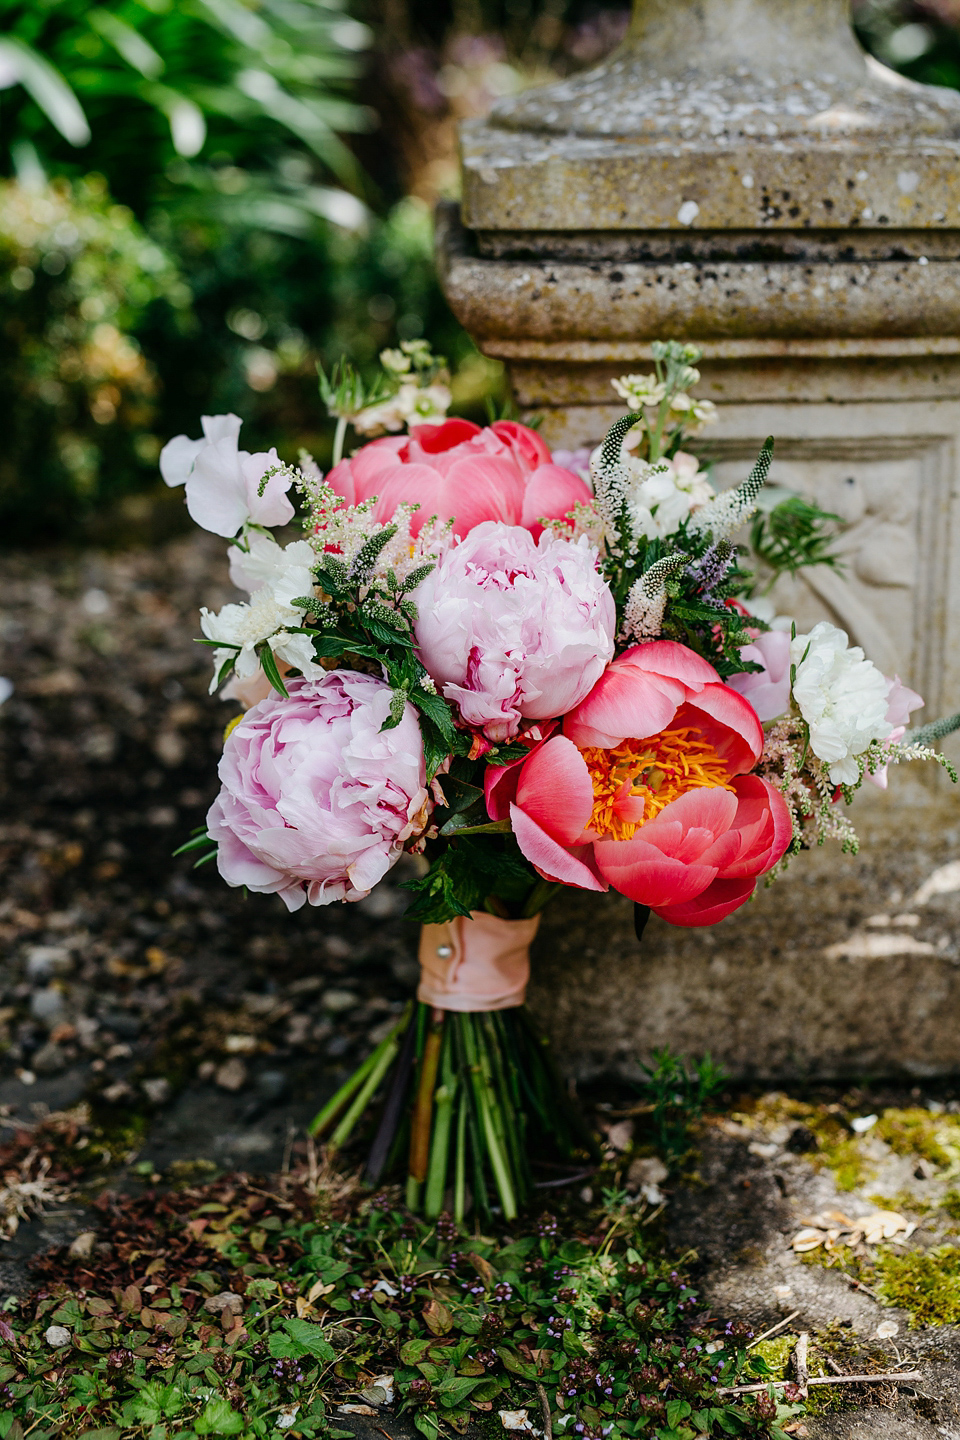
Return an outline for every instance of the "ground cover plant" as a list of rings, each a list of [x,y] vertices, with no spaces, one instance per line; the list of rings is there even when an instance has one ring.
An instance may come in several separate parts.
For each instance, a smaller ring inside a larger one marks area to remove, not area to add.
[[[457,1226],[447,1214],[430,1226],[403,1213],[396,1190],[370,1196],[319,1163],[313,1151],[299,1169],[268,1182],[237,1174],[161,1193],[103,1193],[94,1205],[92,1226],[67,1247],[34,1261],[35,1291],[0,1317],[1,1436],[165,1440],[166,1435],[345,1435],[340,1413],[375,1416],[391,1402],[426,1436],[536,1428],[552,1434],[692,1440],[693,1435],[779,1435],[800,1407],[763,1393],[736,1398],[724,1387],[763,1379],[769,1372],[744,1321],[724,1324],[702,1307],[683,1267],[664,1257],[640,1206],[626,1206],[622,1192],[609,1193],[599,1207],[527,1217],[508,1231]]]

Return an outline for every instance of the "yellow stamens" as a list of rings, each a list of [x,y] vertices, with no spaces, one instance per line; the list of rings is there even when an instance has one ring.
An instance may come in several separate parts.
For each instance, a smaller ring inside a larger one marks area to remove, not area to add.
[[[646,740],[627,739],[612,750],[590,747],[581,751],[590,775],[594,792],[594,806],[588,828],[604,838],[620,840],[629,838],[674,799],[694,788],[717,787],[731,790],[729,766],[695,728],[688,726],[662,732]],[[616,813],[614,806],[626,783],[630,794],[644,799],[643,819],[638,822],[626,821]]]

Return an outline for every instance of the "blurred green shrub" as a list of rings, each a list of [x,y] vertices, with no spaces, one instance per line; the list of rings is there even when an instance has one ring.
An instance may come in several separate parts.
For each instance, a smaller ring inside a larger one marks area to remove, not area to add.
[[[200,187],[215,156],[221,166],[251,164],[267,178],[288,147],[314,157],[324,169],[351,186],[359,182],[359,168],[340,135],[370,123],[370,113],[350,101],[346,85],[358,72],[357,52],[369,44],[370,30],[345,14],[336,0],[255,0],[110,0],[99,6],[80,0],[0,0],[0,79],[3,145],[13,163],[23,164],[31,146],[44,164],[61,172],[95,169],[105,175],[113,194],[141,214],[159,200],[176,205],[181,186],[187,199]],[[335,200],[308,184],[293,184],[277,180],[276,207],[323,214]],[[229,210],[231,192],[210,188],[209,198]],[[194,160],[199,176],[182,167]]]
[[[161,441],[156,432],[158,382],[155,369],[144,356],[133,333],[153,307],[165,309],[173,326],[189,325],[190,293],[171,258],[137,226],[128,208],[113,203],[101,178],[29,187],[12,180],[0,182],[0,434],[0,526],[8,542],[62,530],[127,486],[131,476],[153,474]]]

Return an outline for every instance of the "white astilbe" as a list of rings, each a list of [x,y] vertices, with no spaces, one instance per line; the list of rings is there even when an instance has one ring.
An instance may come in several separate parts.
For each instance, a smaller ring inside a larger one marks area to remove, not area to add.
[[[689,533],[696,535],[712,534],[714,541],[728,538],[755,513],[759,494],[769,473],[773,450],[772,440],[768,440],[764,445],[753,468],[748,477],[741,485],[722,492],[713,499],[692,512],[689,524]]]
[[[575,542],[585,535],[596,549],[602,550],[607,533],[602,519],[593,502],[582,502],[578,501],[565,517],[557,519],[544,519],[542,527],[560,538]],[[553,458],[557,460],[557,451]]]
[[[688,557],[680,552],[662,558],[634,583],[626,600],[621,640],[633,639],[640,641],[655,639],[660,635],[668,596],[667,581],[682,572],[688,563]]]
[[[427,521],[416,536],[411,535],[412,521],[418,507],[407,504],[399,505],[388,525],[374,518],[375,496],[356,505],[345,504],[342,497],[327,484],[317,468],[309,471],[302,469],[295,473],[295,482],[306,499],[308,513],[307,538],[320,559],[333,552],[349,569],[367,541],[395,526],[395,533],[380,551],[367,575],[367,584],[374,587],[391,573],[400,584],[416,570],[434,563],[452,542],[452,521],[440,522],[434,517]]]

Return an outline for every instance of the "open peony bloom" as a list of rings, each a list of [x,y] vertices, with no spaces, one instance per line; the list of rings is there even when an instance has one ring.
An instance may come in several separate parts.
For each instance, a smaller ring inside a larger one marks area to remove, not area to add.
[[[447,699],[458,704],[463,720],[495,743],[515,736],[523,720],[543,720],[563,715],[586,696],[613,656],[616,618],[613,596],[597,569],[597,551],[584,536],[575,543],[544,531],[536,541],[524,528],[486,521],[445,554],[413,595],[419,614],[415,633],[422,662]]]
[[[294,517],[294,508],[286,494],[292,480],[279,474],[271,477],[260,495],[259,488],[265,472],[281,463],[276,451],[254,454],[239,450],[238,442],[241,420],[235,414],[202,417],[203,439],[192,440],[185,435],[176,436],[162,448],[159,464],[163,479],[169,487],[186,486],[187,507],[192,519],[203,528],[227,538],[233,537],[249,521],[268,527],[286,524]]]
[[[790,706],[790,634],[783,629],[756,633],[751,643],[741,648],[740,653],[744,661],[762,665],[764,670],[734,674],[725,683],[748,699],[762,722],[772,720],[784,714]]]
[[[421,734],[414,710],[408,703],[398,726],[381,730],[390,713],[392,688],[377,677],[349,671],[334,671],[315,681],[290,680],[288,700],[275,694],[253,707],[229,734],[219,766],[222,787],[207,816],[208,833],[218,842],[217,865],[226,883],[261,893],[278,893],[289,910],[364,898],[400,857],[404,841],[424,828],[429,810]]]
[[[442,521],[454,518],[454,534],[462,537],[482,521],[497,520],[529,529],[535,537],[541,532],[540,518],[563,518],[578,502],[589,503],[592,493],[581,478],[553,463],[549,449],[534,431],[518,423],[503,421],[482,428],[464,419],[450,419],[441,424],[414,426],[406,436],[387,436],[371,442],[336,466],[327,477],[328,483],[352,505],[378,496],[374,516],[387,523],[402,502],[420,505],[412,526],[414,535],[431,515]]]
[[[545,878],[594,890],[612,887],[675,925],[711,925],[743,904],[753,892],[757,878],[780,861],[793,834],[789,812],[781,794],[763,778],[747,773],[761,757],[763,730],[749,702],[722,683],[708,662],[676,642],[656,641],[633,647],[612,663],[584,701],[564,720],[563,734],[550,737],[520,763],[487,773],[486,806],[493,819],[509,818],[521,851]]]

